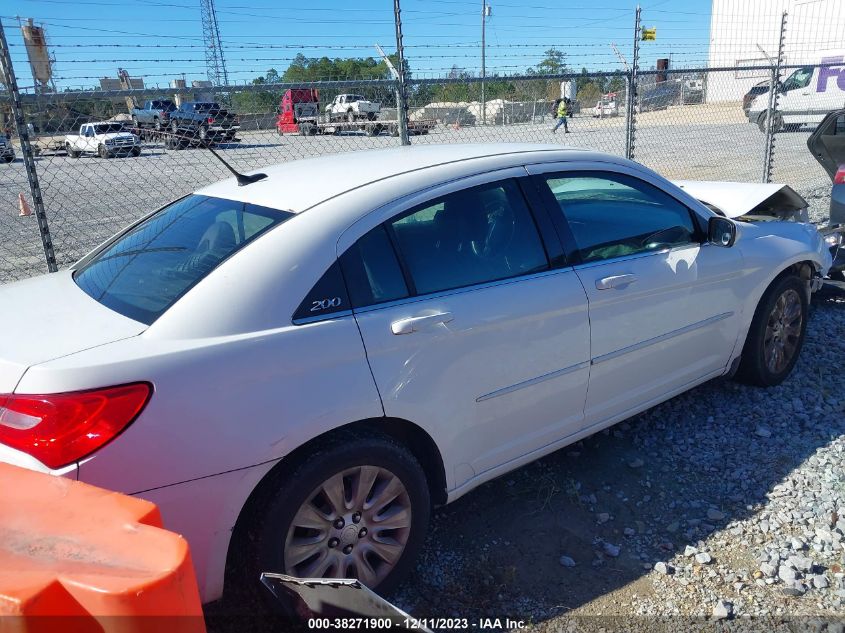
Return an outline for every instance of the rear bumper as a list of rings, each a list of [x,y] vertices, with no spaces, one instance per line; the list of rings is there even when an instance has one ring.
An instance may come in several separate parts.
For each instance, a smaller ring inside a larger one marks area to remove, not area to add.
[[[845,185],[833,185],[831,192],[831,199],[829,224],[832,226],[837,225],[845,225]]]
[[[25,453],[1,444],[0,445],[0,462],[42,473],[66,477],[77,480],[79,469],[77,463],[75,463],[60,469],[52,470],[33,457]]]

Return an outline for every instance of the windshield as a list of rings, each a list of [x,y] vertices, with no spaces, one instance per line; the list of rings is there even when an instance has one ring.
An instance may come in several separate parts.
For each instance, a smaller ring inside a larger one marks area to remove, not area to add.
[[[215,103],[195,103],[195,110],[220,110],[219,104]]]
[[[182,296],[226,259],[263,233],[292,217],[294,213],[228,200],[198,195],[190,195],[165,207],[113,241],[102,250],[83,262],[73,275],[79,287],[96,301],[125,316],[150,325]]]
[[[122,123],[112,123],[110,124],[103,124],[95,126],[95,133],[100,134],[117,133],[125,131]]]
[[[173,111],[177,108],[174,103],[169,101],[156,101],[152,103],[152,109],[158,109],[166,111]]]

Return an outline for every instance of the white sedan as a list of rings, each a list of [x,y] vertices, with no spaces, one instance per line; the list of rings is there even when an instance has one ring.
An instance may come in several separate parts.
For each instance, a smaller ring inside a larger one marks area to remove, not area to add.
[[[421,546],[432,505],[448,503],[483,483],[718,376],[733,374],[763,387],[786,379],[799,355],[807,324],[809,298],[831,261],[817,230],[799,221],[735,221],[639,164],[609,155],[554,146],[496,144],[401,148],[297,161],[269,168],[265,178],[241,187],[232,179],[205,188],[146,216],[65,271],[0,287],[0,426],[0,460],[143,497],[159,504],[166,526],[188,538],[204,601],[221,597],[225,582],[257,584],[258,572],[274,571],[302,577],[356,577],[381,592],[390,590],[410,567]]]

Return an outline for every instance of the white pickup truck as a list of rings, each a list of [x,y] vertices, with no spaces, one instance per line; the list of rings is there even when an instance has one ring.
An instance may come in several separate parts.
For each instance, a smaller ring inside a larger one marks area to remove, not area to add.
[[[325,107],[325,111],[329,122],[344,120],[351,122],[359,120],[375,120],[380,112],[380,103],[365,100],[363,96],[351,94],[342,94],[335,97],[333,101]]]
[[[14,162],[15,156],[11,140],[4,134],[0,133],[0,160],[9,163]]]
[[[141,152],[141,142],[138,136],[124,130],[123,124],[118,122],[95,122],[81,125],[78,135],[65,135],[65,148],[70,157],[77,158],[83,153],[93,153],[98,155],[102,158],[109,158],[113,156],[125,155],[139,156]]]

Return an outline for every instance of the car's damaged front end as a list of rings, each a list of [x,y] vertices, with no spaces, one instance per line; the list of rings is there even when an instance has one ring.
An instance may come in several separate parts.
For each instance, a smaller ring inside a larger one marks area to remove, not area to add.
[[[817,225],[810,222],[807,201],[788,185],[769,183],[751,183],[700,181],[674,181],[676,185],[700,201],[717,214],[743,222],[768,223],[767,230],[779,234],[778,224],[801,224],[826,266],[816,272],[817,281],[812,282],[814,289],[821,285],[821,278],[833,271],[845,269],[845,235],[845,225]],[[785,232],[793,233],[794,229],[786,227]]]

